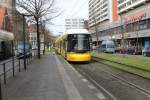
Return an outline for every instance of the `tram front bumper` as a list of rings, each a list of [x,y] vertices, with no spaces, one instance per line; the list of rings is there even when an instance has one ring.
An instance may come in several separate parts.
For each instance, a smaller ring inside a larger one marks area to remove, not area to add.
[[[91,54],[89,53],[71,53],[67,54],[67,60],[70,61],[90,61],[91,59]]]

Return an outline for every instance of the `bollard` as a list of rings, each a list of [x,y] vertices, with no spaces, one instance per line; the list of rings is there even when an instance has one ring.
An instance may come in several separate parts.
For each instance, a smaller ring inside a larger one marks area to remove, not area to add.
[[[6,64],[4,62],[3,67],[4,79],[4,84],[6,84]]]
[[[1,82],[1,78],[0,80],[0,100],[2,100],[2,93]]]
[[[20,71],[20,58],[19,60],[19,73]]]

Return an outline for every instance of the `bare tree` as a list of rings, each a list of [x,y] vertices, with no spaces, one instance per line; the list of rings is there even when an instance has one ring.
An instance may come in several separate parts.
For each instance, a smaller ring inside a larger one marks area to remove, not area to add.
[[[54,1],[56,0],[17,0],[17,7],[22,10],[23,10],[25,14],[30,15],[32,16],[30,20],[32,20],[32,22],[36,24],[37,31],[37,35],[38,51],[38,57],[40,60],[40,34],[39,29],[41,22],[45,21],[43,22],[45,22],[49,21],[54,18],[58,16],[59,15],[61,14],[55,9],[54,8]]]

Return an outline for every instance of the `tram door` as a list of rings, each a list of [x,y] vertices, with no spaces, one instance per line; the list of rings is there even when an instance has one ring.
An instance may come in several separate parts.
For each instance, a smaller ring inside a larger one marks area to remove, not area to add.
[[[67,56],[67,46],[68,48],[67,44],[68,46],[68,41],[66,40],[65,39],[64,44],[65,56],[66,58]]]

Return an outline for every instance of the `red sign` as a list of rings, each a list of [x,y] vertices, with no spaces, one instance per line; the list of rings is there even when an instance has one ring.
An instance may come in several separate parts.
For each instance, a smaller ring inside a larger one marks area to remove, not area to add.
[[[127,18],[125,18],[125,24],[128,24],[139,21],[146,17],[146,12],[142,12],[140,13],[139,13],[136,15],[131,16]]]

